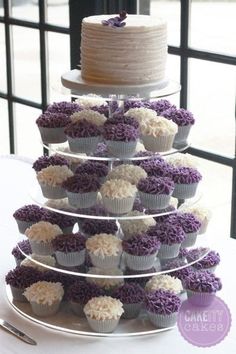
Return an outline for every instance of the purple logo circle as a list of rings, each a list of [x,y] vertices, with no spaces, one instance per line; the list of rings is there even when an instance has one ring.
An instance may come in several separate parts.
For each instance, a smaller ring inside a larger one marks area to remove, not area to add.
[[[193,295],[191,299],[183,302],[178,315],[177,325],[182,336],[190,343],[199,347],[210,347],[215,345],[222,341],[228,335],[231,325],[231,315],[228,307],[223,300],[216,296],[207,304],[203,305],[199,299],[198,295]]]

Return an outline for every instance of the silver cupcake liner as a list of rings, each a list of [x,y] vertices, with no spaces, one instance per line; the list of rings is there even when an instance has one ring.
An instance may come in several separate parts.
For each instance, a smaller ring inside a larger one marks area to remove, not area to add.
[[[39,183],[42,191],[42,193],[45,198],[52,199],[61,199],[66,197],[66,191],[60,186],[50,186],[43,183]]]
[[[150,194],[139,191],[139,194],[141,202],[144,207],[152,210],[163,209],[169,206],[171,195],[172,194],[168,195],[163,194],[155,195]]]
[[[67,138],[64,132],[65,127],[55,128],[53,128],[39,127],[39,129],[42,141],[45,143],[47,143],[51,144],[52,143],[57,143],[55,144],[66,142]]]
[[[106,140],[106,142],[108,150],[113,156],[121,158],[127,158],[131,157],[136,153],[136,149],[137,141],[126,142],[120,141],[114,141]]]
[[[68,136],[67,135],[67,139],[69,144],[70,149],[72,152],[85,153],[91,153],[95,151],[99,142],[100,142],[100,136],[90,137],[76,138],[72,138]]]
[[[132,319],[138,317],[139,314],[142,306],[142,305],[141,301],[140,303],[133,303],[129,304],[125,303],[123,305],[124,312],[122,316],[122,318],[127,319]]]
[[[115,256],[106,256],[103,258],[94,254],[90,252],[89,254],[90,258],[91,261],[94,266],[103,269],[115,268],[119,267],[121,256],[121,252],[119,255]]]
[[[25,221],[17,220],[16,218],[17,226],[18,224],[18,229],[21,234],[24,234],[26,229],[30,227],[35,223],[37,222],[29,221]]]
[[[67,191],[66,192],[68,199],[68,201],[71,206],[75,208],[82,208],[80,209],[88,208],[96,204],[98,192],[79,193],[75,193]]]
[[[129,212],[133,209],[133,205],[134,203],[135,197],[129,197],[120,199],[116,198],[117,199],[111,199],[106,197],[102,197],[104,205],[107,211],[113,214],[125,214]]]
[[[126,264],[128,267],[129,268],[133,270],[146,270],[152,268],[153,265],[156,259],[157,252],[151,255],[139,256],[129,254],[125,252],[124,251],[124,255]]]
[[[175,135],[161,136],[156,137],[145,135],[142,136],[143,143],[146,149],[147,150],[155,152],[164,152],[170,150],[172,150],[171,149],[173,145]]]
[[[119,319],[115,319],[99,320],[91,319],[90,317],[86,316],[87,318],[87,320],[90,326],[95,332],[102,333],[108,333],[113,332],[116,328],[119,322]]]
[[[195,196],[198,184],[198,182],[190,184],[179,184],[175,183],[175,187],[172,196],[179,199],[187,199],[191,198]]]
[[[181,146],[186,144],[187,143],[187,139],[189,135],[192,125],[188,125],[186,126],[178,126],[178,130],[176,136],[175,134],[174,143],[174,147],[177,147],[181,145]]]
[[[33,313],[40,317],[46,317],[54,315],[59,309],[60,305],[60,301],[57,301],[52,304],[53,305],[43,304],[39,304],[35,302],[30,302],[30,303]]]
[[[70,306],[73,311],[77,316],[81,317],[85,317],[84,310],[83,312],[84,305],[83,305],[79,303],[74,301],[70,301],[69,304],[70,302]]]
[[[147,311],[148,317],[150,321],[155,327],[160,328],[165,328],[172,327],[176,324],[177,320],[177,316],[178,314],[177,312],[167,315],[156,314],[151,312]]]
[[[31,245],[32,253],[34,253],[40,255],[52,255],[54,252],[51,242],[37,242],[33,240],[29,240]]]
[[[21,302],[28,302],[26,298],[23,294],[23,293],[25,290],[26,289],[18,288],[15,287],[11,285],[10,286],[13,298],[13,300]]]
[[[210,305],[213,301],[215,297],[215,293],[207,293],[201,292],[203,293],[193,291],[188,289],[187,288],[187,293],[188,299],[192,304],[201,307],[206,307]]]
[[[175,243],[177,244],[169,245],[165,244],[161,244],[161,246],[158,253],[158,257],[161,259],[166,259],[173,258],[178,256],[180,247],[182,245],[179,243]]]
[[[198,234],[198,232],[194,232],[190,233],[186,233],[185,232],[186,236],[185,240],[181,243],[181,247],[186,248],[184,247],[189,247],[193,246],[196,242]]]
[[[74,252],[68,252],[68,253],[57,251],[55,253],[57,263],[63,266],[70,267],[82,265],[85,261],[85,249],[80,251]]]

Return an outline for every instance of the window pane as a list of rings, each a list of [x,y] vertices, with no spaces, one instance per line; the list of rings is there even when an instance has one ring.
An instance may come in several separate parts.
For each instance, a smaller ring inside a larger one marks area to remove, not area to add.
[[[235,19],[236,11],[236,0],[226,1],[199,1],[191,0],[190,41],[191,46],[204,50],[216,52],[220,53],[220,52],[232,55],[236,55],[236,23]]]
[[[56,100],[60,100],[59,96],[62,92],[61,75],[66,72],[70,70],[70,52],[69,41],[70,39],[68,35],[58,34],[49,32],[48,35],[49,69],[49,77],[50,97],[50,101]],[[62,97],[61,100],[66,99]]]
[[[31,29],[24,28],[17,26],[12,26],[13,34],[13,51],[14,65],[15,89],[14,91],[15,95],[34,101],[41,102],[41,94],[40,71],[40,66],[39,43],[39,31]],[[22,39],[25,44],[22,46]]]
[[[180,44],[180,1],[178,0],[151,0],[150,3],[150,14],[158,17],[162,17],[167,20],[168,28],[168,44],[171,45],[179,46]]]
[[[35,158],[42,154],[43,150],[42,146],[40,140],[41,142],[39,131],[35,122],[38,117],[41,113],[41,111],[37,109],[23,105],[19,104],[14,104],[15,114],[15,123],[16,135],[15,133],[16,141],[16,154],[34,158]]]
[[[3,0],[0,0],[0,16],[4,16],[4,11],[3,4]]]
[[[68,0],[48,0],[46,1],[47,5],[47,22],[54,25],[57,25],[65,27],[69,27],[69,7]]]
[[[5,34],[4,25],[0,24],[0,54],[1,52],[0,59],[0,69],[1,67],[0,74],[0,91],[6,92],[7,90],[6,70],[6,57],[5,38]]]
[[[190,59],[189,62],[189,109],[193,112],[196,119],[196,123],[191,131],[192,145],[200,147],[202,149],[210,150],[220,154],[234,156],[235,134],[235,116],[234,112],[235,106],[235,94],[236,78],[235,67],[233,66],[205,61]]]
[[[1,120],[0,139],[1,143],[0,144],[0,154],[7,154],[10,152],[9,139],[9,133],[8,116],[8,112],[7,101],[3,99],[0,99],[0,104],[1,110],[0,108],[1,116]]]
[[[167,62],[166,77],[172,81],[180,82],[180,60],[179,56],[169,54],[167,58]],[[178,93],[168,97],[168,100],[172,102],[174,104],[178,106],[179,106],[179,100],[180,94]]]
[[[27,20],[33,22],[39,22],[38,0],[11,0],[11,5],[12,17],[20,19]]]

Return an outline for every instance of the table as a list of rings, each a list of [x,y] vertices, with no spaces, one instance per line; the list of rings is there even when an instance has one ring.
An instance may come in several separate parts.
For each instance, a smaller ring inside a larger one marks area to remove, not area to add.
[[[184,340],[177,329],[161,333],[156,335],[144,336],[133,338],[91,338],[67,334],[39,326],[16,313],[8,303],[5,292],[5,285],[4,278],[6,273],[11,269],[15,267],[14,259],[11,255],[11,250],[19,240],[19,237],[16,225],[12,215],[15,210],[23,205],[32,203],[28,192],[35,182],[35,174],[30,163],[31,161],[12,155],[0,157],[1,169],[0,179],[1,193],[0,218],[0,230],[2,245],[0,249],[0,318],[4,318],[28,334],[37,341],[38,345],[34,347],[24,343],[6,332],[0,329],[0,350],[1,354],[25,354],[32,353],[33,349],[35,354],[46,352],[50,354],[54,352],[58,354],[62,354],[66,353],[71,354],[87,354],[94,353],[98,354],[108,352],[116,354],[126,350],[129,354],[154,353],[168,354],[172,352],[176,354],[184,353],[193,354],[204,350],[208,353],[221,354],[225,353],[232,354],[235,352],[236,344],[236,322],[235,318],[236,310],[236,298],[234,292],[235,282],[233,272],[234,265],[233,261],[236,254],[236,241],[222,236],[222,240],[214,245],[213,240],[214,234],[211,238],[213,248],[219,251],[222,259],[221,264],[216,273],[222,278],[223,284],[223,288],[219,295],[228,305],[232,313],[233,321],[231,330],[225,340],[216,346],[205,349],[194,347]]]

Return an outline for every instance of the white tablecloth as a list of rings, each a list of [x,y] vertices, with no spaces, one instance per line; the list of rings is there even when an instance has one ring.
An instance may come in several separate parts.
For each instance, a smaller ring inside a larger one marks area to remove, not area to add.
[[[19,236],[15,222],[12,216],[13,212],[18,208],[26,204],[33,203],[29,195],[29,191],[35,182],[35,175],[30,164],[18,160],[13,158],[2,157],[0,160],[1,171],[0,178],[1,194],[0,213],[0,235],[1,239],[0,258],[0,317],[5,319],[27,333],[37,341],[38,345],[34,347],[24,343],[0,328],[0,354],[19,354],[36,353],[77,354],[85,354],[90,353],[103,354],[104,352],[111,353],[119,353],[124,351],[130,354],[149,353],[155,353],[168,354],[173,352],[177,354],[190,353],[198,353],[205,351],[208,353],[222,354],[224,353],[231,354],[235,353],[236,343],[236,323],[235,319],[236,311],[236,297],[234,293],[235,283],[235,266],[234,262],[236,255],[236,240],[229,239],[222,235],[222,239],[218,244],[214,244],[214,234],[211,238],[211,244],[213,244],[215,249],[219,251],[222,259],[221,264],[217,271],[223,282],[223,288],[219,295],[228,305],[231,311],[233,319],[233,324],[230,332],[225,340],[216,346],[204,349],[198,348],[191,345],[184,340],[177,329],[155,335],[132,338],[91,338],[67,334],[59,331],[54,331],[31,322],[14,311],[8,303],[5,292],[5,285],[4,278],[6,273],[11,269],[15,267],[14,259],[11,255],[11,250],[19,240]]]

